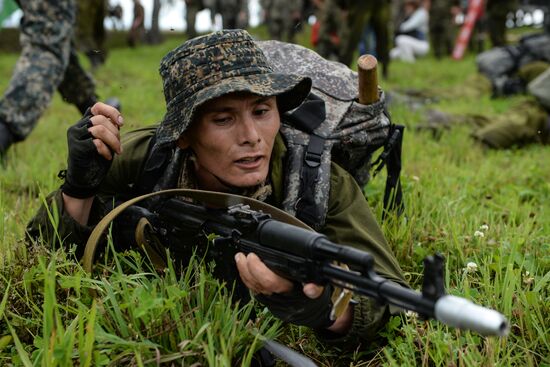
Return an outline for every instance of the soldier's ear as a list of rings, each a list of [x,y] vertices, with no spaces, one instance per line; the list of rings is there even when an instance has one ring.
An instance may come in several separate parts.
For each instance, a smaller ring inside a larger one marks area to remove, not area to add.
[[[179,138],[177,142],[177,146],[181,149],[184,150],[190,147],[190,143],[189,141],[188,134],[182,134]]]

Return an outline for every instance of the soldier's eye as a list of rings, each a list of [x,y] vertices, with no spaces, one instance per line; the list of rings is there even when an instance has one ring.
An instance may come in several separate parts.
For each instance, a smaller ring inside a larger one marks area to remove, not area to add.
[[[231,120],[231,118],[229,117],[217,117],[212,119],[213,122],[218,125],[223,125],[228,124]]]

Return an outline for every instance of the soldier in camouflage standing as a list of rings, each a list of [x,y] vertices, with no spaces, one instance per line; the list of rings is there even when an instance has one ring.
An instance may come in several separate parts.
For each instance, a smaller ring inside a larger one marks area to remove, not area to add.
[[[185,0],[186,8],[186,26],[187,24],[186,32],[188,39],[196,37],[197,35],[195,24],[197,13],[204,8],[202,0]]]
[[[223,29],[235,29],[243,26],[246,21],[247,16],[248,12],[248,0],[220,0],[219,7],[222,17]]]
[[[264,11],[264,20],[267,24],[269,33],[271,39],[280,40],[293,43],[295,42],[295,36],[297,27],[301,19],[303,4],[303,0],[262,0],[261,4]]]
[[[79,63],[77,54],[71,42],[75,20],[76,8],[76,0],[59,1],[55,0],[17,0],[24,14],[21,21],[20,30],[21,55],[16,64],[11,80],[0,101],[0,156],[4,156],[7,150],[13,143],[24,140],[30,133],[50,102],[56,88],[59,90],[64,100],[75,105],[82,112],[96,102],[95,85],[90,75],[84,71]]]

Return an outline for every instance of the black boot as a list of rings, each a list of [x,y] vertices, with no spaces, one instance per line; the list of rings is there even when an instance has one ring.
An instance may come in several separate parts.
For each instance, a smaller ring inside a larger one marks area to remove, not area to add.
[[[0,123],[0,159],[4,159],[3,158],[9,147],[13,144],[15,139],[13,135],[5,123],[1,122]]]

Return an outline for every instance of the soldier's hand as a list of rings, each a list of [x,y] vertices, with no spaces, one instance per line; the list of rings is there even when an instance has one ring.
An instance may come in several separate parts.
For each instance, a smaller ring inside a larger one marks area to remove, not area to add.
[[[271,295],[274,293],[285,293],[291,291],[293,288],[293,283],[287,279],[281,277],[269,269],[256,254],[252,253],[245,255],[242,253],[238,253],[235,257],[237,267],[241,278],[243,282],[253,293],[258,294]]]
[[[268,268],[256,254],[252,253],[245,255],[239,252],[236,256],[237,267],[244,284],[256,294],[270,295],[274,293],[283,293],[290,292],[294,287],[292,282],[278,275]],[[303,293],[309,298],[314,299],[320,297],[324,291],[324,287],[311,283],[303,284]]]
[[[285,321],[317,329],[326,328],[334,324],[330,317],[330,312],[332,308],[332,303],[330,297],[332,290],[330,286],[324,287],[313,284],[305,284],[302,289],[299,284],[294,283],[274,273],[253,253],[246,255],[238,253],[235,257],[238,270],[243,283],[255,294],[255,298],[268,307],[272,314]]]
[[[119,130],[123,123],[123,119],[119,111],[115,108],[104,103],[98,102],[92,106],[90,110],[93,117],[90,118],[91,126],[87,127],[89,132],[93,138],[93,142],[96,147],[98,153],[104,158],[108,160],[113,160],[113,151],[120,155],[122,152]]]
[[[94,196],[110,167],[115,153],[122,153],[119,130],[123,123],[122,117],[117,109],[103,103],[95,103],[76,124],[69,128],[67,133],[68,149],[68,166],[62,190],[65,194],[75,198],[88,198]]]

